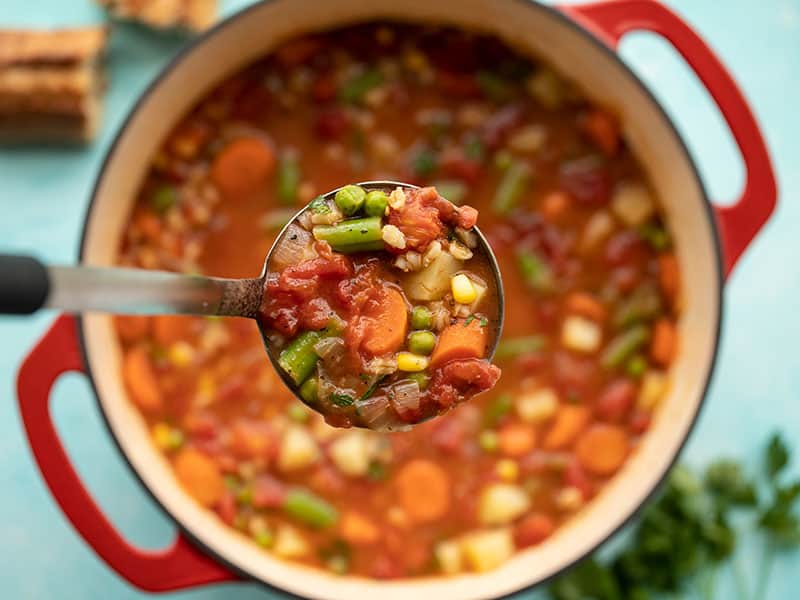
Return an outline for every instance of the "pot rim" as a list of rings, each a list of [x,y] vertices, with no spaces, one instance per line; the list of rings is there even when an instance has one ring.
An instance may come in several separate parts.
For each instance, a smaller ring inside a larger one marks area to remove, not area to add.
[[[718,317],[713,337],[711,356],[697,405],[684,437],[664,471],[636,508],[590,550],[566,563],[547,577],[508,593],[495,596],[490,600],[501,600],[548,583],[589,556],[635,519],[660,488],[678,460],[698,421],[716,368],[724,315],[723,290],[725,282],[721,240],[714,210],[696,164],[677,128],[653,93],[612,47],[556,5],[546,5],[537,0],[512,0],[534,10],[538,10],[561,22],[616,62],[631,81],[646,97],[675,140],[691,172],[702,198],[706,221],[713,243],[717,280],[716,309]],[[85,257],[90,216],[98,200],[99,187],[124,135],[144,103],[172,72],[178,69],[189,55],[220,31],[245,18],[272,0],[258,0],[252,4],[230,15],[194,38],[176,53],[139,95],[115,133],[94,180],[89,202],[84,214],[78,257],[80,262]],[[140,486],[156,505],[176,526],[180,535],[185,536],[193,545],[238,576],[245,582],[252,581],[291,598],[313,600],[280,587],[245,570],[200,540],[163,504],[146,484],[127,456],[113,429],[97,388],[88,355],[83,314],[76,314],[76,321],[79,349],[86,375],[99,407],[102,420],[120,454]]]

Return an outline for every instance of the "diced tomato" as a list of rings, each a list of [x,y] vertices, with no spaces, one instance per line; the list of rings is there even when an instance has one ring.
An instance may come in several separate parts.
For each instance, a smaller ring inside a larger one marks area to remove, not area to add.
[[[230,443],[231,451],[241,459],[253,459],[257,458],[266,459],[274,458],[277,452],[278,443],[276,434],[268,423],[244,419],[238,419],[230,426]]]
[[[337,470],[328,465],[323,465],[315,469],[315,470],[308,480],[309,486],[314,490],[323,495],[334,495],[339,494],[346,489],[347,483]]]
[[[606,167],[602,161],[594,157],[587,157],[566,162],[561,165],[559,174],[561,187],[577,202],[586,206],[594,207],[606,205],[610,201],[611,185],[610,178]]]
[[[636,435],[643,435],[649,428],[652,421],[652,414],[648,411],[639,409],[635,409],[631,415],[629,422],[629,427],[632,433]]]
[[[607,263],[611,266],[616,266],[637,264],[647,256],[646,248],[641,238],[637,232],[630,230],[626,230],[618,233],[611,237],[607,242],[605,248],[605,258]]]
[[[499,148],[510,134],[524,122],[526,111],[522,105],[514,104],[503,107],[489,117],[483,125],[481,133],[481,140],[488,149],[493,150]]]
[[[608,156],[612,156],[616,154],[620,146],[621,138],[618,120],[610,113],[602,109],[596,108],[579,117],[578,124],[582,132]]]
[[[226,490],[218,501],[216,508],[217,513],[223,522],[232,527],[236,518],[237,509],[235,497],[229,490]]]
[[[563,472],[563,479],[564,485],[574,487],[581,491],[584,500],[589,499],[593,494],[593,486],[591,481],[581,465],[575,460],[571,460]]]
[[[193,412],[187,415],[183,422],[184,431],[192,438],[207,439],[215,438],[219,435],[222,426],[217,416],[210,412],[201,410]]]
[[[253,506],[256,508],[277,508],[282,506],[285,502],[287,491],[286,487],[283,483],[271,476],[266,474],[262,474],[255,479],[253,486]]]
[[[324,48],[325,44],[324,40],[319,37],[307,36],[305,37],[295,38],[276,49],[274,55],[277,61],[284,67],[295,67],[305,63],[312,59],[318,52]]]
[[[311,89],[311,95],[315,101],[322,103],[330,101],[336,97],[337,91],[336,83],[334,75],[332,72],[326,72],[321,74],[320,74],[314,82]]]
[[[439,166],[445,176],[460,179],[468,183],[475,183],[482,177],[484,170],[483,164],[478,160],[467,157],[462,147],[449,147],[441,153]]]
[[[370,575],[377,579],[393,579],[402,577],[405,573],[403,565],[398,561],[385,554],[379,554],[373,558],[370,570]]]
[[[348,130],[350,126],[350,120],[348,115],[341,107],[333,107],[321,111],[318,115],[314,126],[314,130],[317,135],[323,139],[332,140],[341,138]]]
[[[513,535],[517,547],[523,548],[537,544],[541,542],[552,534],[555,529],[555,524],[552,518],[543,513],[533,513],[527,516],[514,527]]]
[[[478,393],[492,388],[502,373],[498,367],[481,359],[451,360],[436,371],[428,388],[425,395],[428,399],[432,399],[444,408],[448,408],[464,395],[473,396]]]
[[[599,371],[596,361],[590,358],[584,358],[573,355],[565,351],[556,351],[553,356],[553,367],[556,385],[567,398],[573,395],[580,397],[587,395],[595,386]]]
[[[619,422],[623,420],[630,411],[635,400],[637,390],[633,382],[627,379],[617,379],[608,384],[600,394],[595,403],[594,409],[598,417],[606,421],[613,422]]]
[[[461,450],[465,436],[465,429],[464,425],[460,420],[447,416],[434,421],[433,430],[431,434],[431,441],[434,446],[444,452],[452,454],[459,452]]]
[[[437,84],[446,95],[464,98],[474,98],[480,96],[480,89],[473,75],[469,73],[460,73],[442,69],[437,74]]]

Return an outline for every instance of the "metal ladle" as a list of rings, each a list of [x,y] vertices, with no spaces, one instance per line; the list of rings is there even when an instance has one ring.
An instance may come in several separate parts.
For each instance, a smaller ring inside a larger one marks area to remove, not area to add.
[[[277,353],[272,351],[266,332],[257,317],[264,298],[266,280],[272,256],[290,227],[307,208],[303,206],[282,229],[266,256],[260,276],[255,278],[233,279],[130,268],[79,266],[46,266],[33,257],[18,255],[0,255],[0,314],[31,314],[45,307],[73,313],[92,312],[150,315],[173,314],[255,318],[270,359],[287,386],[299,397],[298,389],[279,365]],[[488,259],[497,292],[496,332],[487,358],[493,357],[504,319],[504,294],[497,261],[484,235],[475,227],[479,248]],[[390,191],[397,187],[416,188],[410,184],[391,181],[371,181],[358,184],[367,191],[378,190]],[[332,199],[338,188],[324,195],[324,199]]]

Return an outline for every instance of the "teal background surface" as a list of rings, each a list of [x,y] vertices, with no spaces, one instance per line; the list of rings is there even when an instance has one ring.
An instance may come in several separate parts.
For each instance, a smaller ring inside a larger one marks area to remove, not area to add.
[[[800,190],[800,0],[668,0],[668,4],[699,30],[734,74],[762,125],[778,176],[779,204],[775,215],[742,259],[725,289],[725,317],[718,364],[702,415],[681,458],[696,465],[721,454],[741,457],[754,466],[761,446],[770,432],[779,427],[800,451],[800,316],[798,312],[800,293],[800,204],[796,199]],[[15,393],[15,376],[20,360],[55,317],[51,312],[28,318],[0,318],[0,480],[5,481],[0,498],[0,597],[9,599],[50,598],[130,599],[144,597],[109,570],[77,535],[56,507],[35,467],[21,427]],[[121,26],[113,34],[109,65],[111,80],[103,129],[96,143],[85,149],[44,148],[0,149],[0,251],[31,252],[50,262],[72,263],[76,260],[82,221],[94,178],[111,139],[139,94],[189,38],[152,34],[139,27]],[[52,405],[59,430],[88,488],[126,537],[143,547],[160,548],[171,540],[175,529],[135,482],[105,430],[86,380],[71,374],[57,383]],[[743,183],[742,166],[726,128],[701,85],[666,43],[650,35],[636,33],[623,40],[620,53],[660,99],[686,139],[712,197],[724,202],[735,198]],[[74,25],[99,22],[103,14],[88,0],[3,0],[0,4],[0,27]],[[772,573],[767,599],[790,600],[800,597],[800,554],[778,558]],[[254,584],[235,584],[178,593],[169,596],[190,600],[279,598]],[[754,543],[742,549],[740,559],[750,582],[754,581],[761,548]],[[730,573],[723,572],[715,594],[718,599],[736,598]],[[247,0],[224,0],[221,5],[226,16],[251,3]],[[539,592],[524,592],[518,598],[542,598]]]

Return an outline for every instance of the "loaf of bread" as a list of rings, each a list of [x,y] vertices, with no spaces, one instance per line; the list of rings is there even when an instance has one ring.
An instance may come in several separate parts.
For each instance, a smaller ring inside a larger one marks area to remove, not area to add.
[[[217,0],[97,0],[99,4],[105,7],[111,15],[117,18],[137,21],[153,27],[162,29],[175,28],[183,28],[198,31],[206,29],[215,21],[217,12]]]
[[[42,31],[0,30],[0,138],[5,142],[38,140],[87,141],[93,138],[98,128],[102,112],[102,95],[106,85],[102,62],[109,32],[103,27]]]

